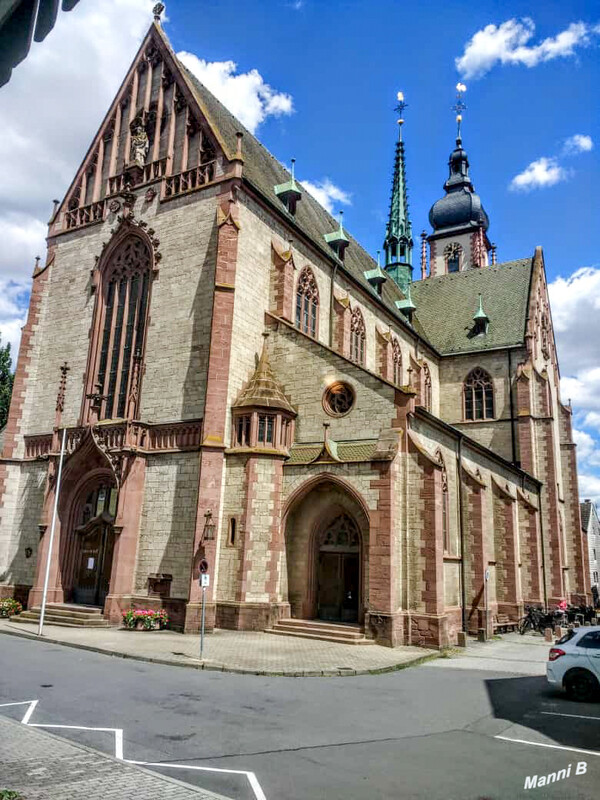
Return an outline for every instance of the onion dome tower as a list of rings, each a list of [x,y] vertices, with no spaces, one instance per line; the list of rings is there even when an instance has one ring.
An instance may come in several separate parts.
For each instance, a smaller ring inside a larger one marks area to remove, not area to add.
[[[466,107],[462,100],[462,94],[467,88],[460,82],[457,86],[457,102],[453,108],[457,113],[457,131],[456,146],[449,157],[449,176],[444,185],[445,195],[434,203],[429,213],[429,220],[434,233],[429,236],[431,275],[439,275],[488,265],[488,253],[492,247],[486,235],[490,222],[469,175],[469,162],[467,154],[463,147],[461,132],[462,112]]]
[[[395,110],[401,115],[398,120],[399,132],[395,155],[394,169],[390,207],[385,239],[383,245],[385,256],[384,268],[405,294],[412,279],[412,250],[413,246],[412,229],[408,209],[408,203],[406,181],[404,143],[402,137],[402,127],[404,123],[402,116],[404,110],[407,106],[402,92],[397,92],[398,104]]]

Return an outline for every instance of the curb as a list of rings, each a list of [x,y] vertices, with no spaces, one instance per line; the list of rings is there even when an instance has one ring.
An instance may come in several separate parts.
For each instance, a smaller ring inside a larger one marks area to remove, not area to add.
[[[192,784],[187,783],[178,779],[133,763],[125,759],[119,759],[109,754],[86,745],[36,727],[21,723],[9,717],[2,716],[2,721],[9,723],[9,726],[13,726],[33,732],[37,735],[59,741],[62,745],[67,743],[68,745],[97,757],[125,766],[130,769],[149,775],[158,780],[184,788],[188,791],[205,797],[212,794],[216,800],[233,800],[228,797]]]
[[[225,664],[210,662],[189,663],[115,651],[89,645],[48,638],[44,636],[41,640],[34,634],[23,631],[16,631],[1,629],[0,634],[58,645],[114,657],[167,666],[173,666],[190,669],[272,677],[352,677],[366,675],[378,675],[398,671],[425,663],[438,658],[442,655],[442,651],[416,656],[412,659],[387,666],[368,669],[361,669],[343,668],[319,670],[260,670],[238,667],[229,667]]]

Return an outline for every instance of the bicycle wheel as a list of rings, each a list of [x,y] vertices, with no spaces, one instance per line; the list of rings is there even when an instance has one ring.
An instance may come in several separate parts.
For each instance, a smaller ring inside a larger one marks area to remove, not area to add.
[[[525,617],[520,621],[518,626],[518,630],[521,635],[524,635],[531,626],[531,620],[529,617]]]

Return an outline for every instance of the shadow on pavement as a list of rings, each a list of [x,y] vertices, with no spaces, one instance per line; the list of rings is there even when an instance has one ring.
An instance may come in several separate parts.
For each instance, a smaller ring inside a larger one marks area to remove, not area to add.
[[[564,746],[592,750],[600,752],[600,702],[581,703],[569,700],[563,692],[550,686],[544,676],[516,677],[486,680],[485,683],[495,718],[521,726],[542,735],[530,737],[532,741],[549,741]],[[576,717],[592,717],[592,719],[581,719]],[[519,736],[507,731],[506,735]],[[574,715],[568,717],[559,715]]]

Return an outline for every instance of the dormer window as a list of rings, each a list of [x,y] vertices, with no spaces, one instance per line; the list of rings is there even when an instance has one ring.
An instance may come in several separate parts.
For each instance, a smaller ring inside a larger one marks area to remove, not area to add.
[[[302,192],[299,186],[295,180],[295,159],[291,159],[291,173],[290,180],[284,183],[274,186],[275,193],[285,206],[291,215],[295,215],[297,202],[301,200],[302,196]]]

